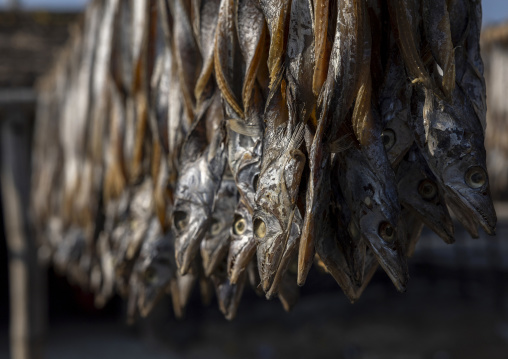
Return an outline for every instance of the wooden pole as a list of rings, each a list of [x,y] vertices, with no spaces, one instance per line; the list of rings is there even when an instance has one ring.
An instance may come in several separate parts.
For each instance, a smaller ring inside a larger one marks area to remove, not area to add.
[[[9,260],[10,316],[10,330],[11,358],[18,359],[41,358],[44,331],[46,320],[46,269],[38,262],[35,238],[32,232],[28,214],[29,202],[31,155],[31,142],[33,123],[33,103],[24,101],[7,104],[0,97],[0,120],[1,184],[5,229]]]

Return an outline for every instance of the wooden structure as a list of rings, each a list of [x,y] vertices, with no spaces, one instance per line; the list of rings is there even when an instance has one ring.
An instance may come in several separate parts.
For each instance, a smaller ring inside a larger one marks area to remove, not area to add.
[[[506,98],[508,90],[508,24],[503,24],[485,29],[482,34],[481,39],[481,43],[482,55],[485,66],[485,77],[487,89],[487,125],[485,141],[485,145],[488,155],[487,159],[492,191],[497,200],[508,200],[508,142],[506,138],[508,133],[508,102]]]
[[[76,15],[67,13],[53,14],[42,12],[25,13],[12,11],[0,13],[0,102],[0,145],[1,185],[9,261],[10,325],[11,357],[15,359],[34,358],[42,357],[42,348],[44,337],[46,317],[46,273],[44,265],[40,263],[39,255],[31,227],[28,208],[29,202],[31,162],[31,147],[36,96],[33,86],[38,76],[45,72],[53,60],[56,49],[64,43],[68,35],[68,24],[76,19]]]

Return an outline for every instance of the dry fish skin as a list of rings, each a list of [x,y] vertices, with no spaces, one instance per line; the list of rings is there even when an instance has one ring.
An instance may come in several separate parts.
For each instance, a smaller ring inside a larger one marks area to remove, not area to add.
[[[114,258],[115,280],[117,290],[125,296],[128,292],[130,275],[149,226],[151,216],[153,209],[153,181],[148,177],[139,185],[131,189],[132,192],[128,208],[123,210],[127,212],[121,214],[121,219],[119,224],[112,233],[112,249]]]
[[[408,71],[414,79],[412,83],[421,83],[425,88],[434,90],[442,97],[442,93],[440,89],[436,87],[426,68],[419,51],[419,39],[418,28],[421,21],[421,16],[417,11],[418,1],[414,0],[397,0],[388,2],[390,13],[390,21],[392,26],[392,30],[399,44],[400,50]]]
[[[408,279],[407,266],[401,235],[397,230],[399,207],[393,208],[387,196],[384,184],[380,183],[379,179],[375,173],[370,167],[365,155],[359,149],[352,147],[340,154],[341,165],[337,167],[343,175],[339,177],[340,185],[344,192],[345,198],[352,212],[352,219],[360,231],[362,236],[373,252],[381,265],[399,291],[404,291]]]
[[[193,24],[194,32],[198,41],[197,44],[200,50],[203,61],[202,67],[194,89],[194,94],[199,108],[199,106],[202,101],[202,95],[212,75],[214,67],[214,53],[216,41],[216,31],[221,0],[214,0],[210,1],[192,1],[192,9],[194,17]]]
[[[186,274],[190,268],[192,261],[198,252],[200,243],[208,229],[211,221],[211,216],[216,194],[220,184],[226,163],[226,152],[224,142],[225,132],[223,126],[222,110],[218,93],[216,91],[210,100],[210,104],[202,118],[198,119],[193,129],[188,136],[182,151],[180,175],[176,186],[173,216],[173,229],[176,240],[175,247],[175,256],[177,265],[181,274]],[[205,121],[209,116],[215,124],[213,142],[203,151],[203,145],[206,146]]]
[[[355,302],[355,284],[342,249],[339,243],[338,237],[342,237],[343,241],[347,241],[350,240],[346,228],[337,227],[332,218],[327,218],[328,220],[324,222],[326,229],[322,231],[322,235],[317,238],[315,244],[316,254],[322,262],[326,270],[335,280],[351,302]],[[363,273],[363,264],[361,269]]]
[[[403,227],[405,233],[406,239],[406,254],[408,258],[412,257],[414,253],[417,243],[420,238],[421,233],[424,225],[422,221],[414,215],[414,212],[405,208],[402,208],[400,218],[399,227]]]
[[[275,84],[282,70],[285,51],[286,51],[287,33],[287,29],[286,28],[292,1],[280,0],[260,0],[258,1],[268,26],[270,36],[270,40],[268,60],[268,68],[270,81],[269,88],[273,91],[277,86]]]
[[[256,253],[256,243],[253,232],[252,214],[248,207],[243,200],[240,200],[234,214],[234,220],[231,232],[231,237],[227,261],[228,277],[231,283],[235,284],[239,278],[240,274],[244,272]]]
[[[414,142],[413,135],[408,123],[411,112],[411,98],[412,90],[411,86],[408,82],[403,60],[396,45],[392,44],[390,47],[390,57],[389,57],[384,81],[380,90],[379,103],[379,109],[383,127],[382,138],[388,159],[394,169],[397,166],[411,146]]]
[[[202,67],[202,58],[195,38],[192,31],[192,24],[189,13],[190,2],[185,2],[182,0],[172,0],[168,2],[172,24],[173,43],[172,44],[172,52],[175,56],[175,62],[180,85],[180,91],[182,95],[184,115],[188,124],[192,123],[194,118],[196,102],[194,91],[199,74],[196,70]]]
[[[236,283],[232,284],[228,278],[225,268],[226,262],[221,263],[222,267],[215,271],[215,273],[211,276],[220,310],[227,320],[231,320],[235,318],[238,309],[245,285],[247,277],[247,272],[242,272],[238,278]]]
[[[256,80],[256,74],[259,67],[260,55],[265,38],[266,28],[262,14],[256,7],[254,2],[245,0],[238,3],[237,14],[237,32],[240,42],[239,47],[245,62],[245,73],[243,77],[242,100],[245,116],[242,120],[231,118],[227,120],[228,140],[228,159],[231,170],[235,178],[238,190],[245,203],[252,212],[255,206],[254,198],[255,190],[255,181],[260,171],[262,152],[263,120],[263,108],[264,104]]]
[[[265,111],[265,121],[266,125],[263,143],[264,144],[262,165],[258,181],[255,200],[256,206],[253,217],[253,224],[254,234],[257,240],[257,256],[262,286],[265,291],[275,294],[277,287],[276,277],[280,280],[292,256],[295,252],[301,232],[302,220],[300,212],[296,205],[301,177],[306,159],[300,148],[303,143],[304,127],[302,123],[297,124],[293,111],[289,116],[282,97],[280,84],[282,77],[280,73],[277,82],[273,85],[276,90],[272,94]]]
[[[285,311],[287,312],[291,311],[298,301],[300,296],[299,287],[296,282],[296,275],[288,272],[284,276],[281,281],[279,287],[277,295]]]
[[[232,121],[227,121],[228,139],[228,161],[235,178],[237,189],[241,197],[235,216],[235,221],[232,228],[232,236],[228,258],[228,272],[232,283],[236,283],[236,279],[239,273],[244,271],[256,248],[256,244],[252,229],[252,216],[255,206],[254,198],[261,165],[262,137],[256,136],[248,136],[237,132],[233,130]]]
[[[284,65],[286,69],[285,72],[285,78],[287,90],[291,95],[287,97],[287,101],[293,101],[288,107],[293,106],[298,119],[297,122],[307,122],[314,110],[316,99],[312,90],[313,75],[312,70],[315,66],[313,50],[314,46],[313,42],[314,38],[312,17],[310,0],[292,0],[290,11],[286,56]]]
[[[258,73],[260,68],[267,35],[267,28],[263,14],[259,9],[259,5],[255,1],[245,0],[239,0],[236,9],[236,32],[238,37],[239,49],[243,57],[245,64],[245,74],[243,78],[242,93],[242,99],[246,122],[250,123],[249,118],[253,115],[255,116],[258,112],[256,108],[259,95],[255,92],[259,92],[259,87],[256,83]]]
[[[448,211],[442,190],[439,187],[438,183],[424,159],[415,145],[413,146],[399,166],[397,170],[397,176],[399,199],[401,205],[411,212],[442,238],[445,242],[450,244],[454,242],[454,232],[453,223]]]
[[[310,146],[309,156],[310,176],[307,190],[306,207],[302,237],[300,241],[298,269],[298,284],[303,286],[314,257],[314,242],[320,235],[320,231],[323,226],[320,222],[327,216],[323,213],[328,207],[328,201],[330,164],[330,144],[337,140],[337,133],[352,105],[360,79],[361,63],[364,57],[365,17],[365,6],[362,1],[353,0],[351,1],[342,1],[338,7],[338,19],[334,42],[331,52],[329,69],[327,78],[322,88],[318,104],[318,110],[319,118],[315,135]]]
[[[365,269],[365,257],[367,246],[356,221],[352,217],[351,211],[343,194],[343,190],[340,186],[339,179],[341,172],[337,167],[340,161],[335,159],[331,174],[332,190],[331,215],[330,220],[334,222],[331,225],[335,232],[335,239],[337,242],[338,250],[341,251],[346,261],[352,281],[359,287],[363,281]]]
[[[215,47],[214,52],[214,61],[215,77],[223,99],[225,106],[227,117],[232,118],[244,118],[244,113],[239,101],[241,94],[241,56],[236,39],[236,31],[234,21],[235,4],[233,0],[221,0],[221,3],[217,27]]]
[[[214,208],[212,215],[210,227],[207,233],[201,242],[200,249],[203,267],[205,276],[210,277],[220,263],[226,258],[230,242],[230,231],[234,221],[234,213],[238,200],[238,193],[234,181],[228,169],[221,180],[220,187],[216,195]]]
[[[314,66],[313,41],[314,39],[312,22],[311,7],[308,0],[292,0],[289,16],[289,23],[284,77],[286,88],[286,98],[287,104],[290,114],[290,121],[294,121],[297,125],[305,125],[315,108],[315,97],[312,91],[312,70]],[[295,174],[295,178],[300,178],[302,174]],[[313,249],[309,263],[312,264]],[[301,167],[300,171],[303,171],[303,167]]]
[[[440,75],[441,79],[441,87],[446,98],[450,100],[455,84],[455,64],[454,49],[451,32],[447,1],[445,0],[422,0],[423,17],[423,25],[427,41],[435,61],[441,71]]]
[[[175,277],[176,267],[174,260],[174,250],[172,241],[171,232],[165,235],[161,231],[160,225],[157,219],[153,218],[147,231],[145,239],[141,247],[139,255],[136,260],[130,280],[130,288],[136,288],[131,294],[137,298],[130,299],[136,301],[137,308],[142,317],[146,317],[169,285],[171,280]]]
[[[485,132],[486,124],[486,89],[484,75],[484,65],[481,57],[479,40],[482,23],[482,10],[481,1],[476,0],[470,1],[457,0],[452,2],[449,7],[450,12],[455,11],[455,17],[451,18],[452,32],[452,36],[454,39],[455,52],[457,85],[460,86],[471,102],[473,107]],[[451,10],[450,6],[454,6]]]
[[[315,97],[319,95],[322,86],[327,77],[330,52],[330,43],[327,37],[330,5],[329,0],[316,0],[313,2],[314,8],[314,37],[315,35],[314,44],[315,66],[313,76],[313,82],[312,87]]]
[[[494,235],[497,219],[490,194],[486,164],[486,156],[483,141],[483,136],[478,136],[483,130],[474,110],[460,87],[454,89],[452,104],[440,100],[427,91],[425,95],[425,104],[423,110],[423,122],[420,117],[415,117],[412,122],[417,134],[417,144],[434,174],[446,191],[446,202],[450,205],[461,222],[468,230],[473,237],[479,236],[476,229],[480,224],[488,235]]]

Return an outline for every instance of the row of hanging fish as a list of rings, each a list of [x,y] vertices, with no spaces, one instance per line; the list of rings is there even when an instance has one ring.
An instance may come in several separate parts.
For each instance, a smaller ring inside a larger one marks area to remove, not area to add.
[[[170,295],[176,315],[182,316],[194,286],[198,285],[206,303],[215,291],[221,312],[229,319],[234,317],[246,284],[270,298],[277,296],[288,311],[295,303],[312,265],[333,276],[351,302],[357,301],[379,265],[400,292],[405,290],[408,279],[407,260],[414,250],[424,224],[448,243],[454,243],[454,229],[449,209],[474,238],[480,226],[489,236],[495,233],[496,216],[490,195],[484,148],[486,98],[479,44],[482,5],[479,0],[215,0],[93,0],[82,21],[73,28],[71,41],[61,52],[52,71],[40,82],[33,156],[32,203],[34,224],[44,253],[49,253],[55,267],[79,284],[95,292],[97,305],[102,305],[116,292],[128,298],[128,317],[146,316],[161,296]]]

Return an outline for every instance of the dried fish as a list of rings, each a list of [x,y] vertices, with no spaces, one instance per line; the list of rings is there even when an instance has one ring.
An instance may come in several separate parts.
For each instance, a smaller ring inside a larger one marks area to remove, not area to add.
[[[96,306],[103,306],[115,291],[127,298],[129,320],[148,315],[161,295],[170,295],[176,317],[183,317],[194,286],[198,285],[204,305],[210,303],[215,293],[220,310],[228,320],[235,317],[247,281],[260,296],[278,297],[285,311],[294,307],[313,263],[332,276],[352,303],[358,300],[380,265],[400,292],[405,290],[408,278],[407,261],[415,251],[424,224],[448,243],[453,243],[454,230],[448,207],[473,237],[479,237],[478,226],[494,235],[497,219],[490,194],[483,143],[486,124],[484,66],[480,56],[481,4],[480,0],[340,0],[189,0],[92,1],[81,23],[74,25],[69,45],[59,55],[52,70],[40,81],[33,152],[32,215],[43,255],[71,280],[95,292]]]
[[[196,122],[194,127],[190,132],[182,149],[180,176],[177,183],[174,196],[173,229],[176,240],[175,247],[176,262],[182,276],[187,273],[194,258],[198,252],[200,243],[211,224],[211,216],[216,194],[219,189],[226,162],[222,109],[218,92],[215,92],[206,111]],[[212,119],[214,126],[214,133],[213,142],[207,146],[206,135],[206,122],[207,117]]]

